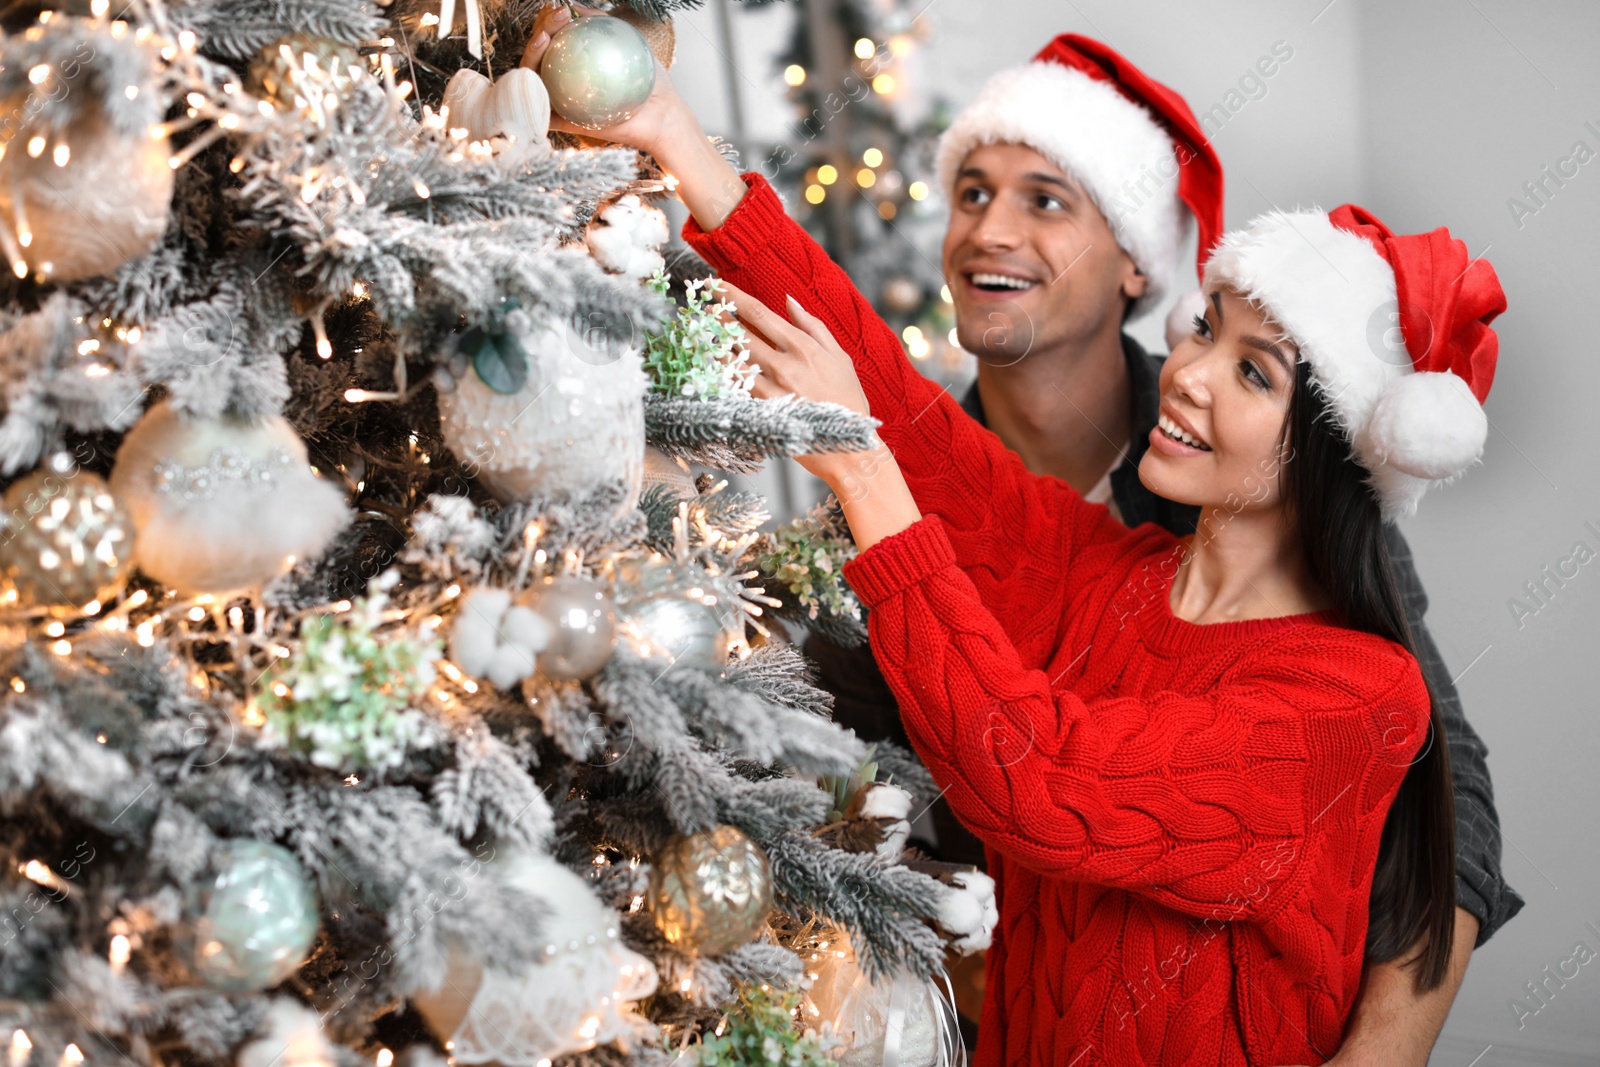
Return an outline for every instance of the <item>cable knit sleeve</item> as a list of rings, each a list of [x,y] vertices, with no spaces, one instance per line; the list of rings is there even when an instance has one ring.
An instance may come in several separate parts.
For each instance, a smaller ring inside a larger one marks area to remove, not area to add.
[[[1188,915],[1259,921],[1300,892],[1326,845],[1322,832],[1355,833],[1375,848],[1387,807],[1427,733],[1428,697],[1414,660],[1397,647],[1367,635],[1321,627],[1289,627],[1241,657],[1200,696],[1158,692],[1142,699],[1121,696],[1086,702],[1039,670],[1027,669],[955,560],[939,518],[929,517],[880,542],[846,565],[845,576],[870,609],[871,646],[899,700],[907,733],[961,820],[991,848],[1041,873],[1138,892]]]
[[[718,228],[705,232],[691,217],[682,229],[685,240],[726,278],[782,316],[788,294],[820,318],[852,358],[882,436],[901,468],[921,512],[943,518],[960,566],[976,569],[985,600],[1011,618],[1037,616],[1058,593],[1070,561],[1089,543],[1120,541],[1129,534],[1104,505],[1088,503],[1064,481],[1034,474],[992,433],[968,417],[948,391],[915,371],[896,336],[844,273],[786,211],[769,183],[758,174],[746,173],[747,194]]]

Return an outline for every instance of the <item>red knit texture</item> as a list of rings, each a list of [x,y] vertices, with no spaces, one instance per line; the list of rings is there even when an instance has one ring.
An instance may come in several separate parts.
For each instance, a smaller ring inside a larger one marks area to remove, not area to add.
[[[847,563],[844,573],[869,609],[872,648],[898,699],[908,734],[959,818],[985,842],[1001,905],[979,1034],[978,1067],[999,1066],[1320,1064],[1336,1050],[1359,988],[1372,873],[1386,811],[1427,734],[1429,699],[1418,665],[1398,644],[1337,626],[1332,612],[1197,626],[1172,615],[1168,593],[1184,544],[1152,523],[1130,531],[1060,480],[1038,476],[907,361],[898,339],[757,175],[745,175],[751,191],[717,231],[686,225],[685,238],[728,279],[782,314],[788,293],[823,320],[854,359],[881,435],[901,466],[925,518]]]

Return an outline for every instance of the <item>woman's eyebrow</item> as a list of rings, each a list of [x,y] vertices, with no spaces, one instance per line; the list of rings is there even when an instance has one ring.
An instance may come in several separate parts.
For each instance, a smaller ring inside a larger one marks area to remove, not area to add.
[[[1279,363],[1285,374],[1292,374],[1292,366],[1278,344],[1253,335],[1247,335],[1241,338],[1242,343],[1250,347],[1272,355]]]

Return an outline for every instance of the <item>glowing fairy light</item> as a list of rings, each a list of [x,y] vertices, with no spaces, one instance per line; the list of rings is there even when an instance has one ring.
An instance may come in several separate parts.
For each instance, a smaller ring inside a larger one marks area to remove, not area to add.
[[[111,940],[108,955],[108,960],[112,969],[113,973],[121,973],[129,961],[131,954],[131,946],[128,937],[122,934],[115,934]]]

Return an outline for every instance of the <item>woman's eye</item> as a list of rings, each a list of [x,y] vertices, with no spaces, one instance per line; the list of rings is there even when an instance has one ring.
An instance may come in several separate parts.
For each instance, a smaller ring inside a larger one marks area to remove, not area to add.
[[[1205,339],[1209,339],[1211,335],[1210,326],[1208,320],[1201,314],[1195,314],[1193,321],[1193,332],[1198,336]]]
[[[1254,362],[1247,360],[1242,360],[1240,364],[1241,370],[1245,377],[1264,389],[1270,390],[1271,384],[1264,374]]]

